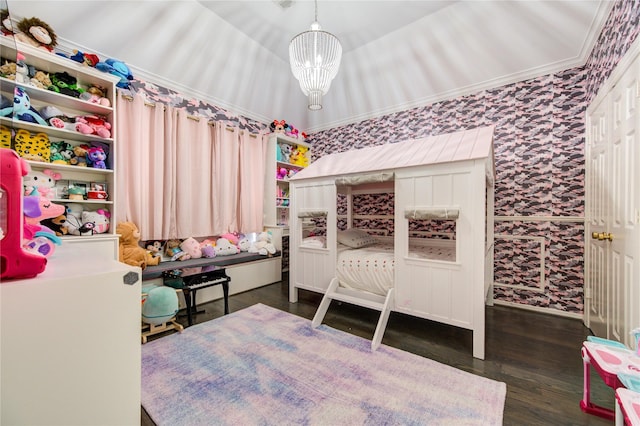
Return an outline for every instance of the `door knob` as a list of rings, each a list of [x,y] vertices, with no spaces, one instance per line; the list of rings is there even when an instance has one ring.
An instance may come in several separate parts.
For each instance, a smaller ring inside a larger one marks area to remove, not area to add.
[[[603,239],[610,240],[608,241],[613,241],[613,234],[609,233],[604,233],[603,235]]]
[[[594,239],[598,239],[599,234],[597,233],[599,232],[592,232],[591,236],[593,240]]]

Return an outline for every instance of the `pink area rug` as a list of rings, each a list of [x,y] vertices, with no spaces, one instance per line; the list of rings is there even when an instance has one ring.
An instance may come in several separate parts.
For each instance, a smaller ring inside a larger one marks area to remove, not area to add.
[[[371,352],[370,341],[323,325],[313,330],[310,321],[262,304],[258,304],[226,316],[187,328],[184,332],[157,339],[142,346],[142,405],[158,425],[395,425],[501,425],[507,384],[471,374],[413,354],[383,345],[375,352]]]

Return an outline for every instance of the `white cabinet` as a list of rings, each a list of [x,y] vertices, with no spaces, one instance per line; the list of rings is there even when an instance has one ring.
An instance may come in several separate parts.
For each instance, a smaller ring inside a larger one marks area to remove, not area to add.
[[[65,116],[71,117],[82,116],[95,116],[103,119],[111,125],[109,137],[102,137],[97,134],[87,134],[67,128],[72,124],[62,128],[19,120],[10,116],[0,118],[0,125],[14,130],[14,140],[18,130],[29,137],[42,133],[46,134],[50,143],[68,143],[67,148],[76,148],[76,153],[66,152],[74,158],[73,163],[83,163],[83,157],[75,155],[87,147],[101,147],[107,153],[106,168],[84,167],[78,165],[64,164],[64,160],[56,163],[36,161],[27,160],[32,170],[39,171],[50,170],[60,176],[55,197],[51,198],[54,203],[76,206],[76,210],[109,212],[110,228],[104,233],[97,233],[90,231],[84,235],[62,235],[63,243],[57,250],[64,251],[88,250],[98,257],[104,255],[117,260],[118,237],[115,233],[116,216],[114,207],[116,202],[115,192],[116,184],[115,159],[118,151],[115,138],[117,127],[115,109],[117,77],[111,75],[63,57],[14,41],[9,37],[0,37],[3,60],[15,61],[18,50],[24,57],[24,63],[48,74],[65,73],[76,80],[78,86],[85,89],[92,86],[97,86],[105,89],[105,96],[109,101],[109,105],[87,101],[50,90],[37,88],[27,83],[1,78],[0,85],[2,96],[13,100],[15,88],[21,88],[29,95],[32,107],[39,112],[45,107],[54,107]],[[69,200],[69,187],[77,188],[84,193],[71,198],[80,198],[75,200]],[[16,148],[15,141],[12,147]]]
[[[292,152],[300,147],[307,151],[304,154],[309,162],[311,154],[310,145],[299,139],[294,138],[278,133],[274,133],[268,136],[267,159],[265,182],[264,217],[264,226],[279,227],[283,229],[283,236],[288,236],[289,214],[289,177],[305,167],[300,164],[295,164],[280,158],[278,152],[284,148]]]
[[[45,271],[36,278],[24,280],[10,280],[0,284],[0,424],[79,425],[134,425],[140,422],[141,360],[140,338],[141,298],[141,270],[109,259],[96,259],[92,262],[75,262],[73,256],[49,263]]]

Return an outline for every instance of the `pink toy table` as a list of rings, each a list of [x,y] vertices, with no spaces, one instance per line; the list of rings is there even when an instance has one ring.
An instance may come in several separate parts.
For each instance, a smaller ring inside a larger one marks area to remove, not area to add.
[[[580,403],[580,407],[584,412],[602,417],[613,421],[615,417],[614,411],[594,404],[590,400],[590,367],[592,366],[603,380],[606,385],[614,389],[624,388],[618,377],[618,373],[629,373],[640,372],[640,358],[632,351],[628,349],[597,343],[587,341],[583,343],[581,352],[583,360],[584,370],[584,381],[583,398]]]
[[[616,390],[616,418],[615,422],[616,426],[633,426],[640,425],[640,393],[624,388],[620,388]]]

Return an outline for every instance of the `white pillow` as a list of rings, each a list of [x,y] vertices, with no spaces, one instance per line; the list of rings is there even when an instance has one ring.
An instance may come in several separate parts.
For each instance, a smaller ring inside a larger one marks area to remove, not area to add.
[[[321,248],[326,248],[326,237],[324,236],[311,236],[313,237],[308,237],[304,238],[302,243],[301,245],[302,247]]]
[[[357,229],[349,229],[345,231],[338,231],[337,238],[338,242],[352,248],[360,248],[372,245],[377,243],[377,240],[375,238],[364,231]]]

